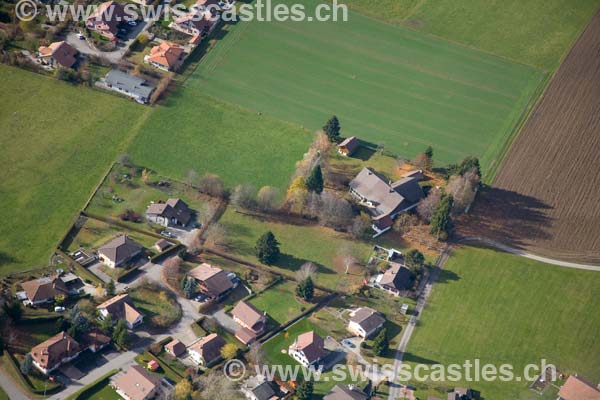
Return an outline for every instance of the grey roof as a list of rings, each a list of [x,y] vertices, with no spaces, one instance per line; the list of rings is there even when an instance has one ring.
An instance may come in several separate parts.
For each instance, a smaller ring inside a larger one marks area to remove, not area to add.
[[[113,239],[98,249],[98,252],[101,253],[114,262],[117,263],[130,257],[138,253],[142,250],[142,246],[137,243],[131,239],[126,235],[121,235]]]
[[[164,203],[154,203],[149,206],[147,210],[147,214],[158,215],[169,219],[174,218],[182,224],[187,225],[191,218],[192,212],[189,208],[187,204],[182,200],[177,198],[170,198]]]
[[[323,400],[366,400],[370,397],[357,387],[345,385],[336,385],[328,394],[324,396]]]
[[[385,318],[380,314],[376,311],[367,307],[363,307],[358,309],[351,318],[351,321],[356,323],[360,325],[366,332],[370,332],[374,329],[378,328],[385,322]]]
[[[369,168],[364,168],[350,183],[350,188],[369,201],[373,202],[375,215],[384,215],[391,214],[403,207],[407,207],[413,204],[422,197],[422,192],[417,179],[409,177],[403,179],[391,185],[385,179]]]
[[[253,389],[252,388],[252,392],[256,398],[256,399],[261,400],[268,400],[272,398],[272,397],[276,395],[276,393],[272,386],[270,382],[266,381],[265,381]]]
[[[385,285],[392,286],[399,290],[408,289],[410,285],[411,281],[411,272],[406,266],[396,263],[392,263],[391,267],[387,270],[384,273],[381,280],[379,282],[380,285]]]
[[[125,91],[147,99],[155,88],[155,86],[138,77],[133,76],[119,70],[113,69],[106,75],[105,80],[106,84],[113,86]]]

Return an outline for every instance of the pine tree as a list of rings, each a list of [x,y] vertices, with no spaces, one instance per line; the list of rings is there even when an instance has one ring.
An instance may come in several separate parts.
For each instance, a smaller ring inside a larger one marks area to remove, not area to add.
[[[106,292],[108,296],[114,296],[115,294],[115,284],[114,280],[111,279],[107,284],[106,287]]]
[[[185,284],[183,291],[187,299],[192,298],[195,293],[196,289],[196,283],[195,279],[192,279],[188,278]]]
[[[31,353],[27,353],[23,360],[21,361],[20,366],[20,370],[23,374],[27,375],[31,372],[33,363]]]
[[[424,153],[425,157],[425,169],[427,170],[431,170],[433,166],[433,148],[430,146],[428,146],[425,151]]]
[[[296,288],[296,292],[297,296],[302,298],[307,301],[310,301],[314,296],[314,284],[310,276],[304,280],[300,282]]]
[[[414,270],[417,270],[423,267],[425,260],[424,256],[419,250],[415,249],[411,249],[405,253],[404,257],[405,263],[408,267]]]
[[[388,348],[389,347],[389,343],[387,337],[387,332],[385,328],[383,328],[375,338],[373,342],[373,351],[375,355],[379,356],[383,355]]]
[[[311,379],[307,381],[304,381],[298,385],[296,392],[296,396],[298,400],[307,400],[311,399],[314,391],[314,383],[311,376]]]
[[[440,240],[446,240],[448,237],[452,227],[452,222],[450,214],[453,204],[453,197],[450,195],[443,196],[438,205],[432,216],[431,221],[430,233],[435,236]]]
[[[463,176],[465,173],[474,169],[477,175],[481,178],[481,173],[480,164],[478,158],[469,156],[462,160],[461,164],[460,164],[458,173]]]
[[[339,139],[340,133],[340,126],[338,118],[334,114],[327,122],[323,129],[326,134],[331,142],[335,142]]]
[[[272,264],[278,260],[280,254],[279,243],[271,231],[268,231],[259,238],[256,244],[256,248],[255,248],[257,257],[261,262],[268,265]]]
[[[324,184],[323,180],[322,171],[320,165],[316,165],[311,171],[309,175],[306,180],[306,185],[308,190],[320,194],[323,190],[323,184]]]

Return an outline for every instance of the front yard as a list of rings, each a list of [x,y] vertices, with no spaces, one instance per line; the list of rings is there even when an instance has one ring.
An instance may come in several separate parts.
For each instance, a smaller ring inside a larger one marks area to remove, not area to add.
[[[268,289],[248,301],[260,310],[266,312],[270,318],[279,325],[281,325],[297,316],[306,309],[314,305],[309,303],[300,301],[295,294],[296,282],[290,281],[284,281]]]
[[[131,290],[129,293],[134,302],[134,306],[144,315],[144,322],[156,328],[166,328],[170,326],[181,319],[182,315],[182,311],[178,302],[165,291],[154,285],[144,285]]]

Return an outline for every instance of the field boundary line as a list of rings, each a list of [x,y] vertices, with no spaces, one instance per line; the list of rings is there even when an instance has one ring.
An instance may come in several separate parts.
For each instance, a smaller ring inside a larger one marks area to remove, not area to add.
[[[587,264],[582,264],[564,261],[559,260],[537,255],[505,245],[494,240],[481,237],[466,237],[460,239],[455,243],[473,242],[477,242],[485,244],[502,251],[526,258],[552,265],[567,268],[592,271],[600,272],[600,266],[598,266]]]

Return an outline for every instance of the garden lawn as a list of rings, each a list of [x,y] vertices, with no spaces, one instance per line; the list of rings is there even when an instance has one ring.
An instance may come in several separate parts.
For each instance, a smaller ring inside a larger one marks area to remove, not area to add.
[[[105,384],[101,385],[78,397],[77,396],[77,400],[122,400],[122,398],[110,385],[110,380],[107,379]]]
[[[264,292],[251,299],[250,302],[261,311],[267,312],[268,316],[280,325],[292,319],[301,313],[303,308],[308,308],[313,305],[306,303],[302,303],[296,298],[295,291],[297,283],[292,281],[285,281],[270,288]]]
[[[249,183],[258,187],[266,185],[275,186],[285,190],[296,163],[307,150],[313,136],[309,132],[297,126],[246,110],[238,106],[219,101],[204,94],[204,90],[187,86],[170,93],[165,104],[156,110],[143,126],[140,133],[132,143],[128,151],[132,154],[136,163],[153,169],[165,175],[181,179],[192,169],[201,175],[208,172],[218,174],[229,187],[241,183]]]
[[[169,182],[169,186],[160,187],[143,183],[136,168],[125,168],[116,163],[111,173],[121,177],[127,173],[130,179],[123,181],[114,177],[105,180],[93,198],[85,211],[100,216],[118,219],[120,214],[127,210],[133,210],[145,220],[145,212],[151,202],[165,201],[169,198],[179,198],[185,201],[191,209],[199,215],[203,209],[203,207],[209,199],[196,191],[184,189],[184,183],[171,180],[151,172],[149,183]],[[143,223],[126,222],[138,228],[148,228]],[[119,197],[119,201],[112,200]]]
[[[101,177],[132,135],[135,127],[148,109],[127,100],[86,88],[73,86],[53,79],[0,64],[0,74],[2,78],[2,95],[0,99],[0,137],[2,144],[0,151],[0,195],[5,206],[0,211],[0,275],[45,264],[54,248],[67,229]]]
[[[146,287],[139,287],[129,292],[135,307],[140,313],[144,315],[144,322],[148,322],[153,326],[159,328],[166,328],[171,325],[180,320],[182,316],[182,311],[178,302],[158,287],[152,286]]]
[[[349,246],[355,250],[362,262],[366,262],[372,248],[370,244],[352,240],[349,236],[330,229],[315,225],[309,225],[301,226],[267,221],[236,212],[233,208],[229,207],[219,221],[225,228],[230,242],[228,251],[251,262],[258,263],[255,253],[255,245],[258,238],[267,231],[271,230],[280,243],[281,255],[278,261],[271,268],[287,275],[294,279],[296,271],[305,263],[309,261],[315,263],[318,268],[316,283],[331,289],[343,290],[354,286],[363,281],[363,274],[360,268],[347,275],[344,274],[344,270],[336,270],[333,261],[342,246]]]
[[[355,135],[373,144],[384,143],[387,150],[410,159],[430,145],[434,146],[436,165],[457,162],[469,155],[480,157],[485,171],[498,163],[506,145],[530,102],[537,94],[545,74],[540,70],[397,26],[352,13],[348,22],[244,22],[228,26],[228,33],[203,59],[198,68],[186,82],[186,90],[205,93],[248,108],[305,126],[312,131],[321,128],[327,119],[335,114],[340,118],[343,136]],[[318,0],[304,1],[308,10],[316,5]]]
[[[594,13],[600,5],[599,0],[584,0],[573,2],[566,2],[559,0],[496,0],[480,1],[458,0],[344,0],[350,9],[387,22],[404,25],[422,32],[429,33],[521,62],[549,70],[555,69],[563,56]]]
[[[277,335],[263,344],[266,360],[269,365],[282,365],[285,369],[285,365],[300,366],[296,361],[287,354],[287,350],[297,337],[300,334],[313,330],[319,335],[324,338],[329,334],[328,332],[307,318],[304,318]],[[315,383],[314,394],[321,396],[326,394],[337,384],[343,384],[344,382],[337,382],[333,380],[335,374],[330,370],[323,373],[320,380]],[[350,383],[349,376],[345,383]],[[344,364],[343,360],[338,364]]]
[[[600,335],[600,315],[597,311],[600,306],[600,276],[597,272],[576,270],[549,265],[520,257],[487,249],[466,247],[455,250],[443,270],[408,348],[405,361],[430,364],[436,362],[444,364],[455,363],[463,364],[465,360],[481,359],[481,364],[492,363],[498,366],[505,363],[512,364],[517,375],[521,375],[525,365],[531,363],[539,365],[542,359],[554,364],[563,372],[580,374],[595,382],[600,381]],[[477,383],[449,382],[449,387],[466,385],[480,391],[485,399],[539,399],[538,395],[529,390],[526,382],[481,382]]]
[[[66,251],[71,252],[81,248],[91,251],[95,251],[100,247],[113,239],[118,235],[126,234],[133,240],[147,249],[147,253],[151,253],[155,252],[152,246],[158,240],[154,237],[134,231],[130,231],[117,225],[113,225],[91,218],[87,218],[83,226],[76,232],[74,237],[67,239],[64,246]]]

